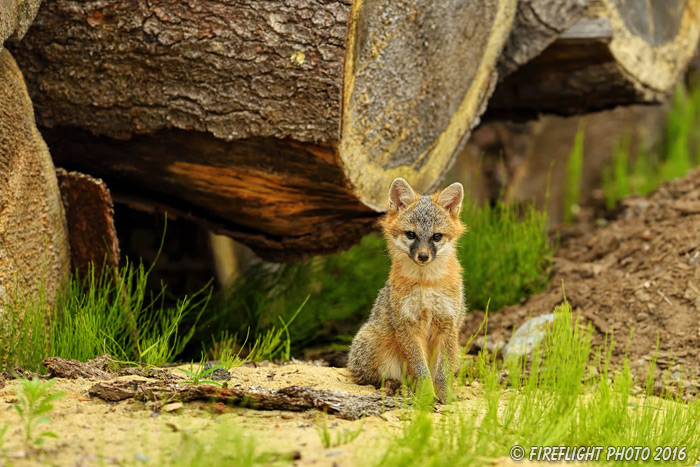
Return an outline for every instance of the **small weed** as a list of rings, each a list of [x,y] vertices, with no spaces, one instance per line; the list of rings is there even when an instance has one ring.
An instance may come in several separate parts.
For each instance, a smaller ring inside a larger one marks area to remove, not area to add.
[[[188,378],[185,382],[185,384],[190,384],[194,385],[205,384],[221,386],[222,384],[207,377],[212,375],[215,370],[222,368],[221,364],[213,366],[207,369],[206,366],[206,357],[203,352],[201,359],[196,368],[195,369],[194,362],[190,362],[190,370],[178,368],[179,371],[185,374]]]
[[[348,429],[340,430],[336,431],[336,437],[332,436],[331,431],[328,426],[327,418],[327,414],[325,411],[316,417],[316,426],[319,437],[324,448],[328,449],[329,448],[341,446],[349,443],[355,440],[361,433],[364,426],[364,420],[358,429],[353,431]]]
[[[51,380],[43,382],[37,378],[30,380],[26,379],[20,379],[21,388],[15,391],[18,401],[13,405],[19,416],[24,433],[24,441],[27,446],[34,445],[40,445],[44,443],[46,437],[59,438],[56,434],[50,431],[46,431],[36,434],[35,431],[38,425],[50,422],[50,418],[45,415],[55,407],[51,403],[67,395],[61,392],[50,394],[50,390],[56,380]]]

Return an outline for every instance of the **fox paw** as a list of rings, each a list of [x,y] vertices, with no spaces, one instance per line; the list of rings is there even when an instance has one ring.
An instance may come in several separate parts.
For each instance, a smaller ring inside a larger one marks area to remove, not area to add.
[[[401,395],[401,390],[402,384],[400,381],[394,380],[386,380],[384,384],[383,388],[382,388],[386,395],[391,396]]]

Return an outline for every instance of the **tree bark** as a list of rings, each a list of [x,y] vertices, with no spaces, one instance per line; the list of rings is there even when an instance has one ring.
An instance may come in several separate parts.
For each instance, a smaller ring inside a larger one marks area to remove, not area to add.
[[[583,113],[636,103],[649,104],[662,102],[681,78],[696,50],[700,33],[700,0],[669,0],[654,2],[623,0],[588,0],[584,15],[558,37],[554,43],[538,56],[508,76],[500,83],[489,105],[488,118],[505,119],[533,118],[539,113],[566,115]]]
[[[270,259],[287,260],[347,247],[370,228],[377,211],[384,211],[388,187],[395,176],[405,177],[422,192],[435,189],[464,139],[477,123],[496,82],[496,64],[515,15],[516,0],[420,2],[416,0],[306,0],[221,2],[210,0],[195,2],[122,0],[73,2],[66,0],[46,0],[31,31],[16,50],[31,89],[39,120],[61,165],[104,178],[118,199],[128,199],[131,205],[177,211],[207,222],[215,231],[233,236]]]
[[[41,0],[0,0],[0,51],[3,47],[3,42],[8,39],[13,40],[18,40],[22,38],[31,24],[40,6]]]
[[[113,205],[110,193],[103,181],[78,172],[71,172],[58,168],[56,172],[66,215],[68,227],[72,270],[76,272],[80,278],[88,278],[92,273],[96,279],[104,273],[116,273],[119,264],[120,252],[113,216]]]
[[[517,11],[512,30],[498,63],[499,80],[503,80],[507,76],[537,56],[557,39],[559,35],[582,18],[586,10],[586,0],[519,0]]]
[[[20,71],[8,50],[4,49],[0,51],[0,304],[5,300],[29,298],[37,299],[42,293],[49,304],[53,301],[59,287],[64,284],[70,272],[70,259],[66,220],[54,169],[47,147],[35,125],[33,109]]]

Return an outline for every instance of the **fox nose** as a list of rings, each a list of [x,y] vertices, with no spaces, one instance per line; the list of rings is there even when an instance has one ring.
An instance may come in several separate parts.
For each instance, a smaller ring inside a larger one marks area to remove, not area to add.
[[[429,255],[426,253],[419,253],[418,256],[419,261],[421,262],[425,262],[429,259]]]

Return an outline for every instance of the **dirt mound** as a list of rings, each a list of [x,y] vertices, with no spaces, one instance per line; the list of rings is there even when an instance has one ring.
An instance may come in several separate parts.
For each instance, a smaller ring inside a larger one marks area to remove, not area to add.
[[[552,283],[545,292],[530,297],[518,305],[511,306],[489,316],[488,333],[492,342],[507,341],[513,330],[529,318],[550,312],[563,301],[562,280],[565,286],[566,297],[574,310],[595,326],[594,344],[601,344],[606,333],[613,333],[616,343],[612,361],[617,362],[623,357],[630,334],[632,338],[627,350],[633,370],[643,369],[654,355],[658,334],[659,344],[658,362],[660,369],[670,369],[672,378],[679,377],[681,368],[686,377],[700,376],[700,235],[700,168],[683,179],[662,185],[650,198],[632,197],[624,200],[615,219],[605,224],[580,224],[562,232],[561,248],[557,254]],[[468,319],[464,334],[475,332],[483,318],[483,312],[473,312]]]

